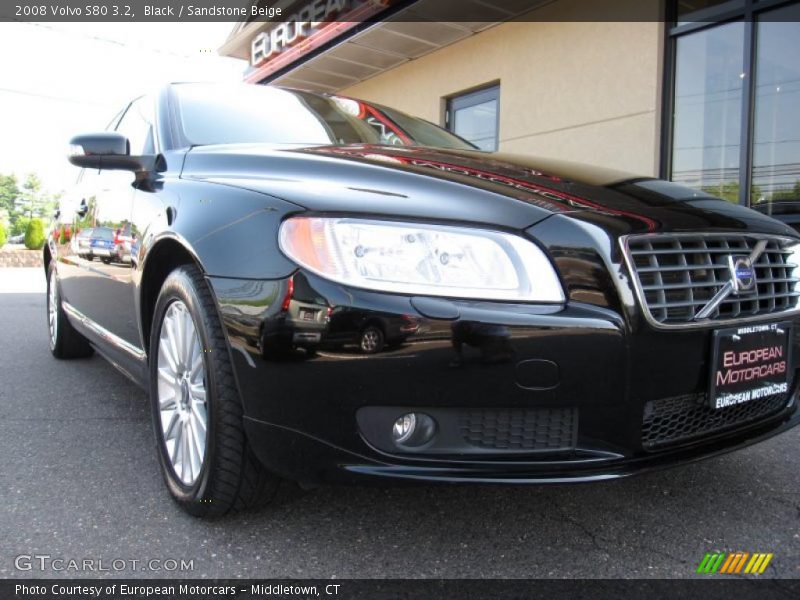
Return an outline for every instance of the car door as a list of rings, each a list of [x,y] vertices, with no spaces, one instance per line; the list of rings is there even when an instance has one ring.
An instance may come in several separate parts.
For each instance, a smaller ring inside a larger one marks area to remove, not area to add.
[[[92,265],[88,264],[95,259],[91,253],[91,244],[93,232],[93,225],[96,219],[96,193],[100,172],[94,169],[81,169],[76,182],[66,193],[59,203],[59,222],[70,231],[70,244],[59,247],[59,265],[58,270],[62,299],[67,304],[81,314],[91,313],[92,286],[87,283]],[[128,105],[118,112],[105,129],[107,131],[114,131],[122,116],[127,109]]]
[[[92,230],[87,218],[88,210],[86,203],[87,194],[86,190],[91,188],[91,181],[95,176],[97,172],[82,169],[74,186],[69,189],[59,203],[59,225],[69,231],[70,237],[69,243],[58,247],[58,272],[62,300],[80,310],[83,303],[80,291],[82,278],[83,266],[81,262],[88,256],[89,242]]]
[[[81,211],[85,210],[84,223],[92,229],[89,256],[79,256],[75,262],[80,268],[79,285],[72,284],[70,292],[75,298],[76,308],[111,336],[106,336],[114,343],[138,352],[140,345],[135,311],[134,292],[131,279],[132,265],[130,258],[129,236],[135,191],[134,187],[135,175],[129,171],[100,170],[88,185],[84,186]],[[128,138],[131,155],[155,154],[151,97],[141,97],[130,104],[114,130]]]

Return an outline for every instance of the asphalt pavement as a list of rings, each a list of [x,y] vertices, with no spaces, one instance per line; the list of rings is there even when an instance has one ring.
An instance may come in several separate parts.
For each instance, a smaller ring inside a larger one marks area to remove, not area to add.
[[[186,515],[170,500],[159,473],[145,394],[101,358],[59,362],[48,353],[43,278],[41,270],[0,270],[0,533],[0,577],[70,577],[93,576],[148,577],[370,578],[691,577],[706,551],[771,552],[775,555],[763,577],[800,578],[800,428],[740,452],[687,466],[615,481],[559,487],[329,487],[303,493],[285,485],[274,507],[208,523]],[[72,569],[73,562],[86,560],[104,572]],[[186,563],[184,572],[169,560]]]

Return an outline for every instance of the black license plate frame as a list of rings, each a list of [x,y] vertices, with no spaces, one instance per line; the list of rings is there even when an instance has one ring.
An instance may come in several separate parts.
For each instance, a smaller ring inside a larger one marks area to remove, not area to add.
[[[788,393],[791,360],[792,322],[781,322],[745,325],[717,330],[713,332],[708,400],[711,409],[720,410],[762,398]]]

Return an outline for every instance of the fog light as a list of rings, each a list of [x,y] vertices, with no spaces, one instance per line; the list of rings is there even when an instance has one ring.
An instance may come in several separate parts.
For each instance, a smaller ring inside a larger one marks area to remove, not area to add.
[[[398,418],[393,427],[393,438],[396,443],[401,444],[407,441],[414,433],[416,429],[416,416],[414,413],[410,413]]]
[[[428,415],[421,413],[407,413],[396,420],[392,428],[392,437],[394,442],[399,446],[421,446],[429,442],[434,436],[436,429],[435,421]]]

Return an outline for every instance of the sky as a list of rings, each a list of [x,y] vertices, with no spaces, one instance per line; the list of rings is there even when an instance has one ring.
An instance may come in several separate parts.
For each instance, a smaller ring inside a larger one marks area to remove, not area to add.
[[[0,174],[16,173],[21,181],[28,172],[36,172],[42,180],[44,190],[56,194],[74,183],[79,170],[68,163],[66,156],[69,138],[78,133],[103,130],[116,113],[132,98],[167,81],[203,80],[240,81],[247,62],[218,56],[217,50],[233,27],[232,23],[11,23],[0,23],[0,124]]]

